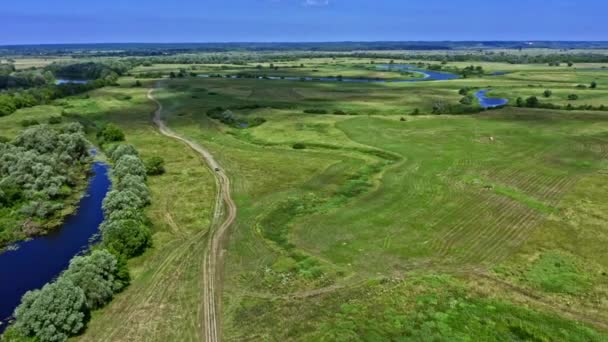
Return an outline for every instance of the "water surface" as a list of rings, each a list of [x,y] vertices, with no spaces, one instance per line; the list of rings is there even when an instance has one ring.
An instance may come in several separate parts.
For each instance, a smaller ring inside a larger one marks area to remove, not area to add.
[[[55,83],[56,85],[69,84],[86,84],[90,81],[86,80],[68,79],[57,79]]]
[[[390,70],[396,70],[405,71],[422,74],[422,77],[407,79],[354,78],[342,77],[318,77],[276,76],[260,76],[251,79],[270,80],[306,81],[333,82],[360,83],[396,83],[409,82],[432,81],[444,81],[459,78],[459,76],[451,73],[443,72],[438,72],[427,70],[419,69],[411,65],[401,64],[388,64],[384,65],[378,65],[379,69]],[[237,79],[242,77],[233,75],[224,77],[227,78]],[[209,78],[212,75],[202,74],[197,76],[199,77]],[[244,77],[241,79],[249,79]]]
[[[17,249],[4,252],[0,254],[0,333],[4,330],[9,318],[20,302],[22,296],[27,291],[40,288],[57,277],[61,272],[67,268],[72,257],[87,250],[95,237],[99,227],[104,218],[101,206],[104,198],[110,187],[110,182],[107,165],[97,162],[91,167],[94,174],[91,178],[84,197],[80,200],[78,210],[72,215],[67,217],[62,227],[46,235],[16,244]]]
[[[481,90],[475,93],[475,95],[479,102],[482,108],[493,108],[506,105],[508,103],[508,99],[500,98],[495,98],[487,97],[487,93],[491,90],[487,89],[484,90]]]

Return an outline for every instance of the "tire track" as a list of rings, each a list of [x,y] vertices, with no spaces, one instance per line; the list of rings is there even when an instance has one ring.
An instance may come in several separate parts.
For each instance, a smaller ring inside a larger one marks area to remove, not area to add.
[[[221,308],[221,272],[223,267],[222,252],[228,230],[236,219],[237,207],[231,196],[230,189],[230,180],[222,170],[219,164],[210,152],[202,146],[173,132],[161,119],[162,105],[153,95],[155,88],[148,91],[147,97],[157,105],[153,120],[161,134],[182,142],[201,155],[204,160],[215,176],[218,192],[216,199],[216,205],[210,238],[204,255],[202,276],[203,288],[203,321],[201,325],[204,342],[215,342],[221,340],[219,312]],[[226,209],[224,222],[219,223],[223,213]]]

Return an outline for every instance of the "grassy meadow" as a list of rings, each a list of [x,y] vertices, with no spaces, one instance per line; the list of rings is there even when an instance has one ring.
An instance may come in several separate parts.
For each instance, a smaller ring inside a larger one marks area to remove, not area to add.
[[[415,76],[377,70],[368,58],[316,58],[270,64],[230,65],[157,64],[138,67],[116,85],[0,117],[5,137],[18,134],[21,120],[35,118],[41,122],[58,115],[84,123],[92,140],[97,126],[110,121],[120,126],[145,159],[156,155],[165,158],[167,173],[149,180],[153,198],[149,213],[154,225],[154,247],[131,262],[133,284],[107,307],[94,313],[87,331],[76,340],[196,341],[201,339],[202,261],[215,198],[215,181],[199,157],[182,144],[159,134],[150,121],[154,106],[145,96],[149,88],[159,86],[155,96],[164,104],[163,119],[176,132],[210,149],[230,177],[238,214],[225,255],[222,308],[222,334],[225,341],[294,341],[475,340],[602,341],[608,339],[608,204],[608,112],[529,109],[510,106],[473,115],[431,115],[434,102],[458,103],[460,88],[491,89],[490,96],[509,98],[536,96],[544,103],[608,105],[608,73],[598,65],[553,66],[492,63],[447,63],[454,68],[481,64],[486,72],[503,71],[508,74],[443,81],[400,83],[356,83],[188,77],[171,79],[141,79],[143,87],[133,87],[137,75],[150,72],[171,73],[184,69],[200,74],[252,73],[273,76],[333,76],[398,79]],[[227,125],[206,115],[218,106],[240,119],[262,118],[266,121],[254,127]],[[577,87],[597,81],[597,89]],[[545,89],[553,90],[551,98],[542,97]],[[570,93],[579,95],[576,101],[567,100]],[[377,59],[375,65],[390,61]]]
[[[493,89],[518,97],[529,86],[503,77],[403,84],[354,84],[256,80],[190,79],[167,81],[159,98],[167,104],[165,118],[173,129],[211,148],[235,182],[234,192],[240,212],[227,255],[224,302],[224,336],[229,340],[277,338],[300,340],[334,339],[332,321],[339,326],[344,303],[366,303],[365,291],[379,291],[378,299],[387,310],[401,310],[386,297],[414,273],[448,274],[447,283],[463,285],[475,318],[491,315],[488,307],[500,306],[517,327],[532,319],[533,335],[552,339],[550,324],[564,325],[563,318],[605,328],[606,258],[603,248],[607,238],[603,223],[602,202],[597,196],[605,181],[608,114],[597,112],[509,108],[468,116],[407,115],[412,108],[429,108],[435,98],[458,100],[458,89],[465,86],[485,88],[490,80]],[[262,117],[268,121],[254,128],[231,128],[208,118],[207,110],[220,106],[242,117]],[[532,332],[505,326],[504,339],[520,338]],[[310,108],[345,111],[347,115],[319,115],[303,113]],[[601,336],[572,331],[571,340],[602,340]],[[363,337],[368,328],[385,337],[383,329],[356,326],[354,334]],[[415,275],[421,286],[435,282],[433,276]],[[348,320],[355,323],[371,319],[369,312]],[[438,307],[458,299],[438,296]],[[431,318],[424,322],[436,331],[438,322]],[[603,89],[585,89],[602,99]],[[530,306],[531,312],[519,310],[520,305]],[[328,335],[307,334],[320,329]],[[411,293],[424,299],[430,293]],[[598,188],[591,197],[585,194],[592,188]],[[602,217],[587,221],[594,213]],[[295,144],[304,145],[305,149],[294,149]],[[578,77],[574,83],[589,81]],[[568,81],[559,86],[569,89]],[[479,333],[484,329],[470,326]]]

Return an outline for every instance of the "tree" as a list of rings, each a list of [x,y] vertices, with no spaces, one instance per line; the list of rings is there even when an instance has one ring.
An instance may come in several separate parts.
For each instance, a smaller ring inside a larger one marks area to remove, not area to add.
[[[151,244],[152,239],[150,230],[141,222],[134,220],[121,220],[117,221],[113,221],[103,225],[102,232],[102,236],[103,244],[111,251],[129,258],[142,254]]]
[[[131,210],[140,209],[144,207],[144,201],[136,194],[130,190],[113,190],[108,193],[103,201],[102,207],[104,211],[107,216],[111,215],[114,211]]]
[[[87,307],[91,310],[102,307],[110,301],[115,293],[123,289],[126,285],[122,280],[117,279],[118,269],[118,262],[117,258],[106,250],[96,250],[87,256],[76,256],[71,261],[68,269],[61,277],[70,281],[76,286],[83,290],[86,300]]]
[[[150,204],[150,195],[148,187],[146,185],[145,181],[142,177],[134,175],[126,175],[120,179],[117,183],[117,189],[121,191],[129,191],[137,195],[143,204],[146,205]]]
[[[124,141],[125,137],[124,132],[117,126],[111,123],[104,126],[101,131],[98,132],[97,136],[101,141],[103,143],[113,142]]]
[[[163,158],[156,156],[154,156],[146,161],[145,165],[147,174],[150,175],[160,175],[165,173],[164,160]]]
[[[22,147],[28,150],[34,150],[41,154],[52,153],[57,149],[59,139],[58,132],[45,125],[36,125],[38,126],[33,126],[20,133],[15,140],[14,145],[17,146]]]
[[[516,106],[519,107],[523,107],[524,105],[524,101],[522,97],[518,97],[516,100]]]
[[[110,150],[109,153],[110,156],[115,162],[119,160],[122,156],[129,155],[135,156],[138,157],[139,155],[138,151],[136,149],[133,145],[129,144],[120,144]]]
[[[546,90],[543,92],[543,96],[547,98],[548,98],[552,96],[552,91],[550,90]]]
[[[86,314],[85,297],[84,291],[67,279],[59,278],[57,282],[45,285],[41,290],[28,291],[22,298],[22,301],[15,311],[14,315],[16,320],[15,325],[15,329],[27,336],[35,336],[41,341],[65,341],[69,337],[74,335],[80,332],[84,326]]]
[[[597,87],[597,83],[596,81],[592,81],[590,85],[591,90],[592,89],[596,89]]]
[[[118,159],[116,163],[114,168],[113,173],[116,177],[121,178],[129,174],[139,176],[145,179],[147,174],[145,166],[139,157],[132,155],[124,155]]]
[[[134,83],[134,87],[141,87],[142,85],[141,81],[140,80],[136,80],[135,85]]]
[[[472,97],[470,96],[464,96],[459,102],[464,105],[471,105],[473,102]]]
[[[525,102],[526,103],[526,107],[530,107],[533,108],[538,107],[539,103],[539,101],[537,97],[535,96],[530,96],[532,97],[528,97]]]

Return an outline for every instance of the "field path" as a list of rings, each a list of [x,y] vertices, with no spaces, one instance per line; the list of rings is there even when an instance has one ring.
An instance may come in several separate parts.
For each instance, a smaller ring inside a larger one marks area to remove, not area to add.
[[[202,146],[172,131],[161,119],[162,105],[153,95],[154,89],[148,91],[147,97],[157,105],[153,120],[162,135],[181,141],[200,154],[215,176],[218,190],[217,195],[215,212],[212,224],[208,247],[204,254],[202,279],[203,283],[203,320],[201,327],[205,342],[215,342],[220,340],[220,320],[218,312],[221,306],[221,275],[223,262],[222,257],[223,242],[230,227],[236,219],[237,208],[231,196],[229,179],[211,153]],[[226,216],[222,215],[223,208],[226,208]],[[220,222],[222,217],[226,218]]]

